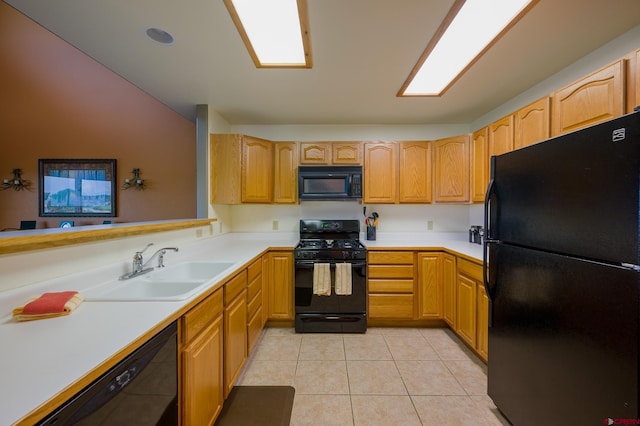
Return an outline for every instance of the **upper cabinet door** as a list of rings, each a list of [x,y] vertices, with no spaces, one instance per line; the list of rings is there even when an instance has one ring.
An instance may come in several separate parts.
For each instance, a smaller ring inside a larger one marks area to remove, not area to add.
[[[555,92],[552,101],[552,131],[554,136],[572,131],[620,116],[624,113],[624,93],[625,89],[624,80],[624,60],[619,60]]]
[[[407,141],[399,143],[399,203],[430,203],[432,200],[432,188],[433,184],[432,173],[432,160],[431,143],[428,141]]]
[[[273,199],[274,203],[293,204],[297,202],[297,144],[294,142],[278,142],[274,144],[275,157],[274,155],[274,195]]]
[[[484,202],[486,190],[488,186],[490,174],[489,166],[488,143],[488,126],[478,130],[472,134],[471,145],[471,202]]]
[[[243,136],[238,134],[210,134],[210,165],[211,175],[210,179],[211,201],[212,204],[240,204],[242,199],[241,192],[241,174],[242,142]]]
[[[331,163],[331,142],[300,142],[300,159],[299,163],[302,165],[310,165],[314,164],[321,165],[327,165]]]
[[[470,183],[469,160],[469,152],[470,140],[469,135],[462,135],[439,140],[433,142],[434,158],[435,202],[469,202],[469,187]]]
[[[512,151],[514,147],[514,122],[513,113],[489,125],[489,156],[498,155]]]
[[[300,159],[299,161],[301,165],[327,165],[334,164],[355,165],[362,164],[362,143],[358,142],[300,142]]]
[[[270,203],[273,198],[273,143],[269,141],[248,136],[243,136],[243,142],[242,151],[243,155],[242,168],[242,202],[247,203]]]
[[[364,192],[363,203],[397,203],[397,145],[394,143],[371,142],[364,145]]]
[[[514,148],[517,149],[548,139],[550,136],[550,98],[547,96],[520,109],[514,115],[515,124],[514,144]]]
[[[362,144],[359,142],[334,142],[331,144],[332,150],[332,164],[351,164],[355,165],[362,164]]]

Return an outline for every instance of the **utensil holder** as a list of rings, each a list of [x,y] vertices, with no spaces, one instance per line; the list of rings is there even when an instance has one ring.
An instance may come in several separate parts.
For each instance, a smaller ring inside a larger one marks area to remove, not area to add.
[[[366,239],[371,241],[375,241],[376,239],[376,227],[372,226],[367,226],[366,235]]]

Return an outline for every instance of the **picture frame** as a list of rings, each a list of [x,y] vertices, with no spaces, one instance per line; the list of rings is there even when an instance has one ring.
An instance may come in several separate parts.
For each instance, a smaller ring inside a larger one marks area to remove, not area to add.
[[[39,216],[44,217],[116,217],[116,159],[39,159]]]

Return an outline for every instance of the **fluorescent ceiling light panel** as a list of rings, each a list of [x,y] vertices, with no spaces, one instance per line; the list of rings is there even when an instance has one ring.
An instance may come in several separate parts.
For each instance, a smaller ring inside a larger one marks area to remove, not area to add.
[[[311,61],[306,0],[223,0],[254,62],[257,67],[311,67]]]
[[[509,28],[535,4],[538,0],[457,0],[449,14],[412,71],[409,77],[399,92],[399,96],[439,96],[474,62]]]

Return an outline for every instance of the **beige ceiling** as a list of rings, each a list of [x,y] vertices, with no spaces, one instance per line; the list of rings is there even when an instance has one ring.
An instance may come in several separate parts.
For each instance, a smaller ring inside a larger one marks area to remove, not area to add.
[[[640,23],[640,0],[542,0],[441,98],[397,98],[396,94],[455,0],[307,0],[314,67],[310,69],[256,69],[231,20],[222,0],[3,0],[183,115],[193,119],[196,104],[208,104],[231,124],[402,124],[469,123],[632,28]],[[145,29],[158,26],[174,35],[176,42],[169,46],[157,44],[145,36]]]

